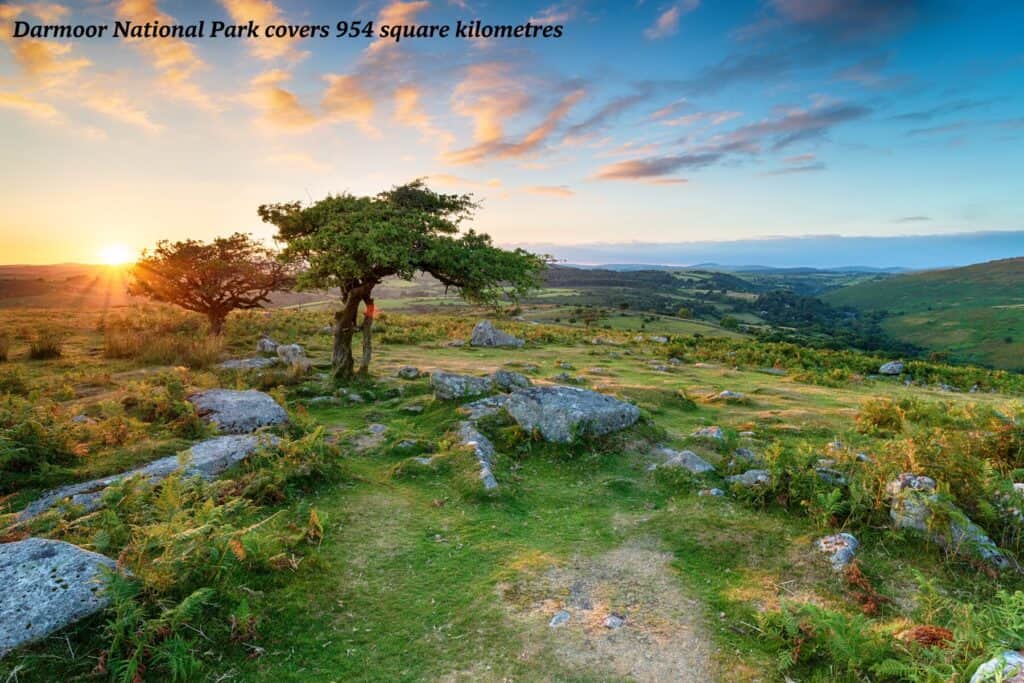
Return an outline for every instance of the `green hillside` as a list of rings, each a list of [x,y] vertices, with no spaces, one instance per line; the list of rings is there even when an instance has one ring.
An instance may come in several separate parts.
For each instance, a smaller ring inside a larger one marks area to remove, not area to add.
[[[1019,257],[952,269],[922,272],[869,281],[827,293],[823,298],[834,305],[849,306],[868,311],[889,311],[883,324],[884,329],[896,338],[936,352],[946,352],[952,359],[984,364],[1006,369],[1024,370],[1024,258]]]

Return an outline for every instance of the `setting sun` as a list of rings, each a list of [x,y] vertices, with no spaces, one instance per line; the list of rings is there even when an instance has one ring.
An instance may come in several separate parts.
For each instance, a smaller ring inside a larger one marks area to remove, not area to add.
[[[135,260],[135,256],[130,248],[122,244],[113,244],[103,247],[100,251],[100,262],[105,265],[123,265],[131,262]]]

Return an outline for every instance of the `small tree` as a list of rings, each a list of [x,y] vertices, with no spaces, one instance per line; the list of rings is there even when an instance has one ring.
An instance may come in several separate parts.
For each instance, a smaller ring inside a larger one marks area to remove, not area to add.
[[[355,372],[351,343],[355,333],[360,305],[366,306],[362,323],[363,350],[359,373],[367,373],[372,354],[373,288],[389,275],[411,280],[420,271],[431,275],[470,302],[495,305],[504,295],[514,299],[538,285],[538,278],[546,263],[543,258],[520,249],[508,251],[493,246],[489,237],[470,230],[460,235],[458,226],[478,208],[471,195],[435,194],[419,180],[370,197],[341,194],[304,206],[297,202],[259,206],[259,217],[278,228],[278,238],[287,244],[284,253],[305,265],[297,280],[300,288],[340,288],[343,307],[335,313],[333,356],[334,375],[341,380],[349,380]]]
[[[152,252],[145,251],[131,270],[132,280],[127,288],[130,294],[176,305],[207,317],[211,334],[219,335],[230,311],[260,308],[269,300],[269,293],[291,287],[293,279],[288,268],[273,251],[246,234],[236,233],[228,237],[215,238],[210,244],[194,240],[174,242],[160,241]]]

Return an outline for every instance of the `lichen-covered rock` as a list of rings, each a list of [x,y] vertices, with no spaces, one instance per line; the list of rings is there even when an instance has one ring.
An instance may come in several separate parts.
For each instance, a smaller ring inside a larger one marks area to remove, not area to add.
[[[475,422],[483,417],[495,414],[506,406],[508,399],[508,395],[504,394],[491,396],[480,399],[462,406],[461,410],[467,413],[469,420]]]
[[[843,570],[852,562],[859,547],[859,541],[852,535],[846,532],[823,537],[817,541],[817,547],[821,552],[826,554],[834,570],[838,572]]]
[[[114,560],[62,541],[31,538],[0,545],[0,658],[15,648],[42,638],[106,607],[110,601],[103,593],[103,570],[117,567]]]
[[[283,363],[291,365],[308,365],[309,361],[302,346],[298,344],[283,344],[277,346],[276,351],[278,357]]]
[[[755,488],[769,485],[771,481],[771,477],[768,471],[760,469],[752,469],[743,473],[726,477],[726,481],[731,484],[735,484],[745,488]]]
[[[545,440],[556,442],[568,442],[578,435],[602,435],[632,426],[639,418],[639,411],[637,407],[609,396],[580,388],[561,386],[526,388],[512,393],[506,405],[508,413],[527,431],[538,430]]]
[[[493,459],[495,455],[495,448],[488,438],[481,433],[469,422],[462,422],[459,426],[458,434],[461,445],[471,447],[478,461],[480,469],[480,477],[485,489],[490,490],[497,488],[498,484],[493,474]]]
[[[397,371],[396,376],[402,379],[406,379],[410,380],[418,378],[421,374],[419,369],[413,366],[404,366]]]
[[[278,362],[276,358],[258,357],[257,358],[235,359],[224,361],[218,364],[219,369],[234,370],[247,370],[264,369],[273,366]]]
[[[476,324],[473,330],[470,341],[470,346],[483,347],[523,347],[524,341],[512,335],[495,328],[493,324],[487,320],[482,320]]]
[[[662,447],[660,453],[667,457],[660,467],[675,467],[685,469],[696,474],[701,474],[715,471],[715,467],[695,453],[689,450],[677,451],[666,447]]]
[[[257,352],[267,354],[276,354],[278,348],[278,344],[268,337],[261,337],[258,341],[256,347]]]
[[[89,511],[97,509],[101,506],[103,493],[110,486],[129,477],[136,476],[144,477],[153,485],[180,470],[184,477],[199,476],[207,480],[211,480],[233,465],[247,458],[262,445],[274,445],[280,440],[271,435],[233,435],[219,437],[200,442],[181,454],[161,458],[142,467],[118,474],[66,486],[50,491],[31,503],[20,513],[19,518],[23,520],[32,518],[65,501]]]
[[[493,390],[493,383],[491,379],[459,374],[437,370],[431,373],[430,382],[436,398],[443,400],[451,400],[484,394]]]
[[[972,521],[955,504],[935,493],[935,481],[929,477],[903,472],[885,488],[890,501],[890,516],[896,528],[915,530],[926,535],[943,548],[954,553],[979,559],[998,569],[1004,569],[1010,566],[1010,561],[980,526]]]
[[[498,370],[491,375],[491,378],[497,388],[504,391],[511,391],[532,386],[532,381],[527,377],[521,374],[515,372],[504,370]]]
[[[970,683],[1024,683],[1024,655],[1016,651],[1007,650],[995,657],[981,664],[970,679]]]
[[[901,361],[893,361],[882,364],[879,368],[878,372],[883,375],[892,376],[900,375],[904,371],[905,367],[904,363]]]
[[[272,397],[265,393],[254,390],[244,390],[212,389],[192,395],[189,399],[196,408],[199,415],[217,425],[221,432],[228,434],[242,434],[252,432],[261,427],[283,424],[288,421],[287,413]]]
[[[720,442],[725,440],[725,436],[723,430],[717,426],[709,426],[698,429],[690,435],[694,438],[706,439]]]

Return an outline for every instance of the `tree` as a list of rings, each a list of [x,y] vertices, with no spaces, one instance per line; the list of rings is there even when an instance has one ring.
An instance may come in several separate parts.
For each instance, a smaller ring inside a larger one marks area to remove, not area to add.
[[[177,305],[208,317],[211,334],[221,335],[226,318],[231,311],[259,308],[269,300],[269,293],[290,287],[294,280],[288,267],[274,252],[247,234],[236,233],[228,237],[219,237],[208,243],[195,240],[172,242],[161,240],[152,252],[145,251],[131,270],[132,280],[127,288],[130,294]]]
[[[342,307],[335,313],[333,355],[334,377],[346,381],[355,374],[351,342],[356,331],[360,305],[366,306],[362,323],[363,350],[359,373],[367,373],[372,353],[373,288],[384,279],[393,275],[410,281],[417,273],[427,273],[471,302],[496,305],[504,295],[514,300],[538,285],[546,259],[520,249],[509,251],[492,246],[489,236],[469,230],[460,234],[460,224],[471,217],[477,206],[471,195],[440,194],[428,189],[420,179],[374,196],[334,195],[308,205],[295,202],[259,206],[259,217],[278,228],[278,238],[286,244],[284,253],[304,266],[298,277],[299,288],[340,288]]]

